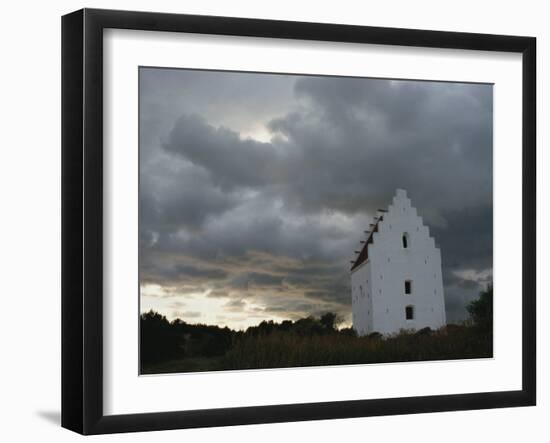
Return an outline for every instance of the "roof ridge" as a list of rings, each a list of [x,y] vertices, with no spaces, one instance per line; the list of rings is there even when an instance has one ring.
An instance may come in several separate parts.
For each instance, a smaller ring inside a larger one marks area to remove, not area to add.
[[[373,226],[373,227],[359,254],[353,263],[350,271],[352,271],[358,267],[363,263],[368,260],[368,245],[374,242],[374,233],[378,232],[378,228],[379,224],[383,221],[384,217],[385,216],[381,215]]]

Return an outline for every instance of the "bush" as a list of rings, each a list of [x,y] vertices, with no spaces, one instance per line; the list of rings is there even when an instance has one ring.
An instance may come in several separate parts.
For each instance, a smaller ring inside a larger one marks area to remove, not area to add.
[[[484,331],[492,331],[493,327],[493,289],[491,285],[486,290],[481,292],[479,299],[471,302],[467,307],[467,309],[475,325],[480,329]]]
[[[151,310],[140,317],[140,358],[142,364],[154,363],[171,358],[177,355],[183,355],[183,350],[176,330],[171,325],[165,317]]]
[[[429,327],[425,327],[415,332],[415,334],[416,336],[431,335],[432,331],[433,330]]]

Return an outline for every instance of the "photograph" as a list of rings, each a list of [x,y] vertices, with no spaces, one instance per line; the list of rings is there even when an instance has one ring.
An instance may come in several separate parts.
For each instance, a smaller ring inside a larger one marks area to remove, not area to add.
[[[493,84],[481,83],[210,70],[139,66],[139,240],[139,374],[144,375],[174,373],[325,366],[493,358]]]

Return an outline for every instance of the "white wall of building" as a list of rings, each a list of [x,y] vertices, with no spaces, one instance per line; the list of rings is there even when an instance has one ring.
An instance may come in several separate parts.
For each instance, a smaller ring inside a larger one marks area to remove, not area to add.
[[[353,326],[360,336],[373,332],[372,326],[373,322],[373,303],[372,288],[368,287],[371,280],[371,269],[370,262],[367,261],[356,269],[352,274],[352,320]]]
[[[352,271],[351,279],[352,293],[353,325],[360,336],[376,331],[385,334],[397,333],[402,329],[420,329],[426,327],[436,329],[446,324],[444,296],[441,267],[441,254],[429,232],[404,190],[398,190],[391,204],[373,234],[373,241],[368,246],[368,260]],[[406,306],[411,306],[413,310],[413,320],[406,320]],[[411,294],[405,294],[405,281],[411,281]],[[407,248],[403,244],[403,235],[407,235]]]

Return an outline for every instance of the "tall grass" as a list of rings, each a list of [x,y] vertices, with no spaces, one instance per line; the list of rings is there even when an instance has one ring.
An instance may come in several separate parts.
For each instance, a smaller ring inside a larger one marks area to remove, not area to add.
[[[333,365],[432,360],[462,359],[492,357],[492,334],[484,333],[473,327],[457,327],[452,329],[446,328],[425,335],[406,332],[384,339],[376,338],[347,336],[342,334],[304,336],[289,332],[277,332],[255,337],[244,337],[236,341],[231,349],[225,354],[220,363],[223,369],[249,369]]]

